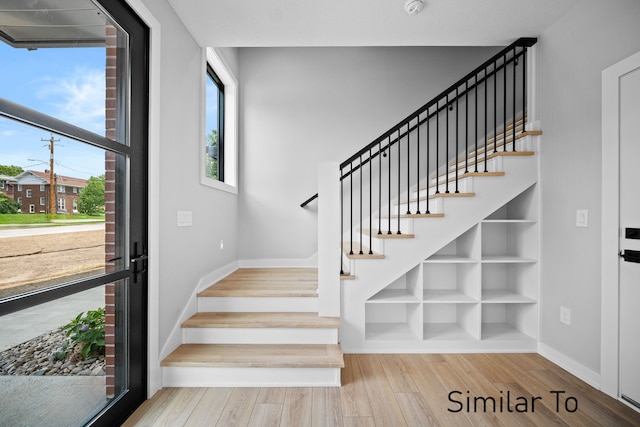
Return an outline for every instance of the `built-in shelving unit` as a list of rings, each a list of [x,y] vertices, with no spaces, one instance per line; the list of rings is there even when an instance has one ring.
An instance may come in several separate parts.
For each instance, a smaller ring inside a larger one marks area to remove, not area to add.
[[[365,339],[373,341],[408,341],[414,349],[417,342],[423,342],[426,348],[433,342],[440,351],[451,343],[452,349],[533,350],[537,339],[538,317],[538,246],[537,191],[534,185],[405,274],[365,302],[366,333]]]

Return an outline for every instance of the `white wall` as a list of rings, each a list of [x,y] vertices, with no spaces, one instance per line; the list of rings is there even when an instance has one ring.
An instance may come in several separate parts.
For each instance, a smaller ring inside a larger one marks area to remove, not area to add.
[[[159,206],[149,206],[159,211],[159,275],[159,347],[163,346],[200,278],[224,266],[237,260],[237,196],[201,185],[199,171],[202,120],[200,111],[203,76],[203,53],[166,1],[145,0],[145,4],[161,25],[160,116],[159,140],[150,143],[159,145],[160,157],[160,189]],[[193,211],[193,227],[176,227],[176,215],[179,210]],[[237,51],[233,49],[222,49],[221,53],[237,77],[238,66]],[[224,251],[219,250],[220,240],[224,240]]]
[[[305,259],[317,252],[316,202],[306,209],[299,208],[300,203],[317,192],[317,163],[325,161],[343,161],[490,57],[498,48],[465,48],[370,47],[366,48],[240,48],[241,133],[239,215],[239,259],[244,260],[269,259]]]
[[[541,125],[544,133],[542,145],[542,178],[541,307],[541,341],[594,372],[600,372],[600,288],[601,218],[601,70],[640,50],[640,2],[633,0],[612,0],[608,1],[584,0],[540,36],[538,45],[539,99]],[[576,209],[589,209],[589,228],[575,228]],[[559,322],[560,305],[571,309],[571,327],[565,326]]]

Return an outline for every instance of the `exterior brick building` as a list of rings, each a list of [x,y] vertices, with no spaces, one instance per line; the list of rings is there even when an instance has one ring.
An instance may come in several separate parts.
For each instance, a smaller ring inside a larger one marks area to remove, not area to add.
[[[19,203],[21,213],[50,213],[50,192],[49,171],[40,172],[40,171],[27,170],[14,178],[14,182],[12,183],[13,193],[11,197]],[[80,190],[86,186],[86,180],[77,178],[60,175],[55,175],[54,182],[57,213],[77,213]]]

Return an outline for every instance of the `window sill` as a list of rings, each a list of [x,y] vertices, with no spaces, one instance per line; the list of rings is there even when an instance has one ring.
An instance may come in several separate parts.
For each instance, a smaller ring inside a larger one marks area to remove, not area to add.
[[[226,192],[237,195],[238,191],[237,187],[220,181],[214,180],[210,178],[201,178],[201,184],[205,186],[209,187]]]

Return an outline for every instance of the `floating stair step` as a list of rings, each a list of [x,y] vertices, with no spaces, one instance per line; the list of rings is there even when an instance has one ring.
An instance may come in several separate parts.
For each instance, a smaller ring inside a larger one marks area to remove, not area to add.
[[[348,259],[383,259],[386,257],[382,254],[374,253],[370,254],[369,248],[357,242],[353,242],[352,246],[350,242],[343,242],[343,251]],[[353,250],[353,254],[350,254],[351,250]],[[364,252],[361,255],[360,252]]]
[[[366,235],[370,235],[375,238],[384,239],[410,239],[415,238],[415,234],[401,233],[403,234],[393,233],[389,234],[389,233],[384,231],[380,232],[377,230],[365,229],[361,229],[362,233]]]
[[[424,213],[416,214],[418,213],[414,213],[410,214],[400,214],[399,216],[396,214],[391,214],[390,218],[394,219],[401,218],[442,218],[446,215],[443,213]],[[388,214],[387,216],[383,216],[379,218],[385,219],[389,218]],[[414,202],[417,200],[411,200]]]
[[[537,136],[542,135],[542,131],[536,130],[527,131],[521,132],[516,135],[516,140],[523,138],[527,136]],[[487,147],[486,151],[490,151],[499,148],[503,147],[505,143],[504,138],[497,143],[497,148],[493,142],[487,142]],[[484,141],[478,145],[478,155],[482,155],[485,151],[484,145]],[[475,157],[475,150],[469,150],[469,158]],[[507,138],[506,143],[509,144],[513,142],[513,136]],[[464,161],[464,157],[463,157],[458,161]]]
[[[201,312],[191,317],[182,324],[182,328],[339,328],[340,324],[340,317],[321,317],[316,313],[304,312]]]
[[[347,274],[341,274],[340,276],[340,280],[355,280],[356,277],[357,276],[346,273]]]
[[[344,367],[343,355],[339,344],[281,344],[277,345],[269,344],[182,344],[161,362],[161,367],[222,367],[281,368],[340,368]]]
[[[458,180],[460,180],[471,177],[490,177],[505,176],[505,172],[499,171],[497,172],[463,172],[458,174]],[[442,173],[438,176],[439,186],[446,185],[447,177],[447,173]],[[448,182],[455,182],[456,178],[454,169],[454,172],[449,171],[448,176],[449,174]],[[438,186],[438,183],[434,182],[429,185],[429,189]],[[421,187],[419,191],[423,191],[426,189]],[[430,178],[435,181],[435,176],[434,178]]]
[[[517,152],[509,151],[497,151],[499,152],[491,153],[485,157],[489,160],[493,158],[502,157],[511,157],[532,156],[536,153],[532,151],[515,151]],[[476,165],[475,159],[469,159],[468,166]],[[483,154],[482,158],[478,158],[478,164],[484,163],[485,158]],[[455,163],[452,164],[452,169],[456,167]],[[461,168],[459,165],[459,169]]]

